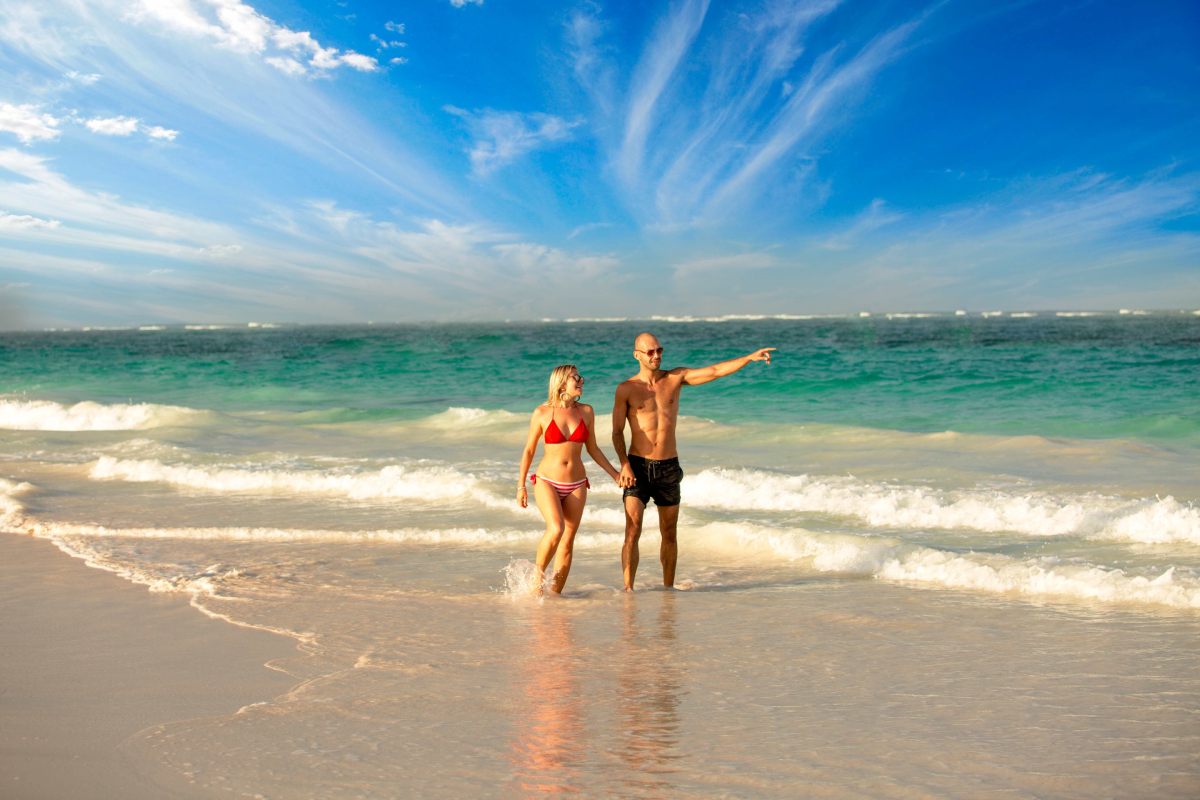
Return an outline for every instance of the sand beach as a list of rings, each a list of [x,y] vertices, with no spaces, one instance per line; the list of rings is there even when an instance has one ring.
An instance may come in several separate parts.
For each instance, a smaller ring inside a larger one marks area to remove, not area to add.
[[[294,680],[263,665],[294,652],[294,640],[208,618],[189,606],[186,596],[157,594],[67,557],[48,541],[6,532],[0,535],[0,639],[4,653],[0,666],[0,794],[7,798],[122,798],[129,800],[213,795],[192,789],[180,774],[168,775],[125,751],[124,742],[139,731],[168,721],[234,713],[246,704],[267,700],[287,690]]]

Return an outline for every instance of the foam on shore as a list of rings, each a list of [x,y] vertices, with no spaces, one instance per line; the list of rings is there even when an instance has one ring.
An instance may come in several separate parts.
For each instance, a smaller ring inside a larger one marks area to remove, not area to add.
[[[137,430],[198,422],[204,413],[188,408],[147,403],[129,404],[104,404],[88,401],[67,405],[51,401],[0,399],[0,429],[51,431],[104,431]]]
[[[688,478],[689,504],[701,507],[719,509],[751,509],[805,512],[851,517],[878,528],[959,529],[992,532],[1011,532],[1032,536],[1074,536],[1150,544],[1183,543],[1200,546],[1200,509],[1170,497],[1131,500],[1092,494],[1072,497],[1036,492],[1020,493],[978,490],[943,491],[924,487],[883,484],[842,477],[791,476],[757,470],[706,469]]]

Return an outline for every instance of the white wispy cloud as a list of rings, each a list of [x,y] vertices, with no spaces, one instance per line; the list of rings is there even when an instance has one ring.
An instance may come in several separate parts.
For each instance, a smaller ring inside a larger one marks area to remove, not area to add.
[[[581,235],[594,231],[613,227],[613,223],[605,222],[594,222],[577,226],[566,236],[567,240],[571,240]]]
[[[413,315],[421,306],[406,306],[406,293],[422,280],[384,282],[381,276],[389,271],[353,253],[343,240],[333,246],[308,234],[315,226],[308,219],[295,236],[273,236],[270,231],[251,232],[208,219],[149,208],[108,193],[81,188],[53,169],[48,158],[15,149],[0,149],[0,208],[5,208],[0,226],[11,234],[38,234],[38,251],[20,250],[0,244],[0,278],[28,276],[30,297],[38,297],[54,319],[81,321],[148,319],[185,321],[203,318],[215,309],[242,318],[329,320],[360,318],[354,305],[382,296]]]
[[[72,117],[73,122],[84,125],[88,130],[96,134],[105,136],[128,137],[136,133],[140,133],[151,139],[162,141],[173,141],[179,136],[179,131],[156,125],[148,125],[135,117],[124,115],[110,117],[96,117],[88,119],[77,117]]]
[[[308,68],[299,61],[289,56],[268,56],[263,61],[286,75],[295,76],[301,76],[308,73]]]
[[[102,75],[95,73],[84,74],[73,70],[66,73],[65,77],[69,80],[82,85],[89,86],[94,84],[102,79]]]
[[[569,139],[580,121],[567,121],[558,116],[542,113],[505,112],[488,109],[472,112],[452,106],[444,106],[445,111],[464,120],[474,140],[468,151],[474,174],[485,177],[529,152]]]
[[[815,176],[822,145],[830,134],[856,123],[857,105],[875,79],[901,56],[929,11],[857,45],[853,36],[814,55],[807,53],[805,40],[813,26],[839,10],[843,0],[817,0],[808,3],[768,0],[738,14],[710,20],[708,0],[686,0],[672,5],[644,43],[621,101],[613,101],[615,81],[597,78],[612,73],[604,36],[607,24],[598,6],[586,5],[568,18],[566,38],[577,76],[599,113],[612,112],[622,121],[619,133],[605,137],[601,121],[598,132],[620,184],[626,205],[645,228],[663,233],[701,225],[723,224],[753,211],[790,181],[786,202],[815,206],[828,188],[804,185]]]
[[[55,219],[46,219],[28,215],[17,215],[0,212],[0,229],[17,230],[51,230],[60,226],[62,221]]]
[[[1190,232],[1163,230],[1165,222],[1200,211],[1200,174],[1153,173],[1137,179],[1116,178],[1086,169],[1057,175],[1029,177],[952,207],[899,213],[877,201],[857,218],[850,237],[817,240],[793,254],[795,263],[817,264],[836,280],[823,286],[831,297],[857,289],[864,305],[879,308],[942,308],[999,305],[1072,307],[1072,303],[1112,303],[1127,289],[1128,270],[1139,271],[1145,305],[1171,306],[1170,296],[1159,285],[1177,285],[1178,278],[1159,284],[1154,275],[1187,275],[1200,261],[1200,236]]]
[[[386,39],[373,33],[369,37],[371,41],[375,42],[379,50],[394,48],[403,48],[407,47],[407,43],[403,41],[391,39]]]
[[[791,97],[796,89],[789,77],[796,71],[796,64],[805,51],[804,38],[810,27],[839,8],[840,0],[828,0],[801,5],[787,2],[770,3],[753,14],[743,13],[735,30],[725,32],[721,45],[710,59],[706,83],[695,113],[674,121],[673,129],[679,136],[678,146],[663,159],[665,166],[658,177],[654,195],[660,220],[685,220],[695,215],[705,199],[715,190],[713,185],[754,152],[752,145],[781,111],[780,99]]]
[[[826,239],[821,245],[827,249],[834,250],[844,250],[851,247],[864,236],[879,229],[903,220],[905,215],[889,208],[882,199],[876,198],[867,208]]]
[[[128,136],[136,132],[141,122],[136,118],[124,116],[88,119],[84,121],[85,126],[94,133],[111,136]]]
[[[571,13],[565,24],[566,42],[575,78],[587,92],[596,108],[598,126],[604,126],[604,121],[614,118],[613,107],[617,101],[616,78],[617,69],[603,42],[606,25],[600,6],[593,0],[585,0],[582,4]]]
[[[770,268],[778,266],[781,262],[775,254],[763,251],[741,253],[692,259],[674,265],[672,269],[676,281],[688,280],[705,273],[717,273],[728,276],[734,273],[740,273],[750,270]]]
[[[835,65],[833,51],[818,59],[801,86],[793,92],[780,112],[767,127],[762,137],[751,145],[749,158],[740,163],[730,176],[718,185],[705,205],[705,212],[712,215],[735,201],[768,171],[816,133],[840,119],[844,121],[848,107],[855,97],[878,72],[900,54],[902,45],[919,24],[914,21],[897,27],[873,40],[857,54],[843,64]]]
[[[348,52],[340,55],[340,62],[354,69],[365,72],[370,72],[378,70],[379,66],[378,62],[375,58],[354,52]]]
[[[0,103],[0,131],[14,134],[22,143],[27,144],[37,141],[56,139],[60,134],[60,120],[50,114],[42,112],[39,106],[31,104],[16,105],[9,103]]]
[[[166,255],[205,246],[212,241],[237,239],[227,226],[130,203],[111,193],[92,191],[78,187],[53,169],[49,158],[9,148],[0,150],[0,170],[4,170],[17,178],[0,179],[0,208],[8,209],[7,213],[63,222],[53,230],[58,241],[78,245],[88,245],[103,249]]]
[[[174,141],[177,137],[180,131],[165,128],[160,126],[145,126],[143,129],[146,135],[153,139],[169,141]]]
[[[380,69],[377,59],[354,51],[322,46],[308,31],[295,31],[278,23],[240,0],[139,0],[128,12],[128,18],[142,24],[154,24],[171,31],[198,38],[203,38],[234,51],[262,56],[265,62],[289,75],[323,74],[343,66],[360,71],[371,72]]]
[[[622,142],[616,158],[618,173],[627,184],[633,184],[638,177],[644,158],[644,151],[658,112],[657,105],[671,77],[676,71],[700,30],[709,6],[709,0],[687,0],[661,22],[633,73]]]
[[[236,256],[244,251],[244,246],[237,244],[229,245],[211,245],[200,250],[200,254],[206,257],[217,259],[228,259]]]
[[[367,263],[386,269],[386,288],[372,291],[405,292],[405,306],[416,309],[421,319],[435,313],[447,318],[495,318],[498,308],[513,318],[538,318],[561,306],[554,298],[571,295],[585,281],[589,287],[587,303],[605,299],[617,303],[628,285],[621,258],[611,253],[576,252],[529,240],[518,233],[484,223],[458,223],[437,219],[422,220],[413,225],[377,219],[363,212],[342,208],[328,201],[307,204],[307,213],[297,216],[295,210],[282,214],[281,228],[293,235],[307,239],[316,248],[351,251]]]
[[[15,0],[0,3],[0,49],[10,52],[35,71],[63,75],[72,70],[103,75],[106,96],[157,97],[160,109],[173,106],[174,119],[196,113],[219,125],[239,140],[259,136],[319,169],[332,171],[343,179],[366,180],[393,193],[396,204],[424,214],[455,215],[467,202],[425,155],[416,153],[407,134],[417,124],[398,118],[382,129],[347,98],[332,95],[319,81],[295,81],[286,71],[317,77],[323,74],[312,65],[314,46],[321,49],[319,64],[328,64],[348,53],[325,48],[311,37],[269,20],[258,27],[271,33],[264,40],[241,29],[236,22],[221,22],[216,12],[225,5],[214,0],[180,0],[175,3],[145,4],[122,0]],[[252,48],[265,41],[265,50],[239,57],[231,41]],[[150,128],[176,129],[159,118],[140,131],[155,140]],[[70,116],[116,116],[102,108],[100,113],[76,112]],[[221,34],[227,24],[241,33]],[[296,53],[275,44],[275,35]]]
[[[484,0],[450,0],[451,5],[456,8],[462,8],[468,5],[474,5],[481,6],[484,4]]]

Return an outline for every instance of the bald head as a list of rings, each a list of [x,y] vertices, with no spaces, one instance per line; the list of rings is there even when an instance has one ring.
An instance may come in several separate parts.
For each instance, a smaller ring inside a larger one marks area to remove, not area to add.
[[[661,362],[663,350],[658,338],[649,332],[642,332],[635,338],[634,349],[634,358],[647,369],[657,370]]]
[[[659,341],[652,333],[646,332],[642,332],[635,337],[634,350],[642,350],[659,347]]]

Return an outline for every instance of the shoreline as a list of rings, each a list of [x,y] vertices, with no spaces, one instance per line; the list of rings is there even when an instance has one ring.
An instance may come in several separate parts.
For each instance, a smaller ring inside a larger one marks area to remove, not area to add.
[[[65,555],[52,542],[21,534],[0,531],[0,643],[6,655],[0,662],[0,794],[11,798],[108,797],[136,800],[191,795],[182,774],[177,784],[163,785],[147,776],[164,772],[139,763],[121,748],[125,740],[150,727],[186,719],[232,715],[246,705],[266,701],[291,689],[296,679],[265,665],[296,654],[296,641],[281,635],[233,625],[197,612],[184,595],[155,593]]]

